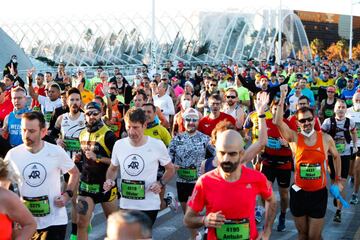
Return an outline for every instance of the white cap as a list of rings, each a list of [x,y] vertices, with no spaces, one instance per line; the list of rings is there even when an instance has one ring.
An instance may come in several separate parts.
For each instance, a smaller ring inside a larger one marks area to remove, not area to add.
[[[183,117],[184,118],[192,116],[199,118],[199,114],[197,110],[193,108],[190,108],[186,109],[182,115]]]

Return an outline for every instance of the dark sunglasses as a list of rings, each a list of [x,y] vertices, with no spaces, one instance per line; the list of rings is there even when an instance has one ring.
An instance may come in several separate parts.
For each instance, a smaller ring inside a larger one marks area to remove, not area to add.
[[[314,118],[312,117],[308,117],[310,118],[298,119],[299,122],[303,124],[307,122],[312,122]]]
[[[327,91],[327,93],[336,93],[333,91]]]
[[[235,96],[226,96],[227,99],[235,99],[237,97]]]
[[[92,116],[97,116],[101,113],[97,111],[91,111],[93,112],[88,112],[84,114],[89,117]]]
[[[215,87],[218,85],[216,84],[210,84],[210,86]]]
[[[191,118],[189,117],[184,119],[186,120],[184,121],[189,122],[193,122],[194,123],[198,121],[198,118]]]

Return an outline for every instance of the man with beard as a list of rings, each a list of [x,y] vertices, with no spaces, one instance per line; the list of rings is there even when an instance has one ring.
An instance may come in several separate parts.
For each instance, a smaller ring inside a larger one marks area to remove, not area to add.
[[[321,127],[322,131],[327,133],[333,138],[335,142],[336,148],[341,157],[341,175],[335,177],[334,165],[333,160],[331,156],[328,157],[328,161],[330,169],[330,174],[331,182],[334,182],[335,178],[339,178],[342,184],[345,185],[349,173],[350,161],[352,152],[357,152],[357,135],[355,123],[353,120],[351,120],[345,116],[346,112],[346,104],[344,100],[338,99],[335,104],[335,116],[330,118],[326,118]],[[334,222],[341,222],[341,214],[342,204],[334,199],[334,205],[337,206],[337,210],[333,219]],[[344,189],[341,194],[345,200],[346,197],[346,193]]]
[[[120,167],[121,185],[121,190],[120,209],[127,209],[140,210],[149,216],[153,225],[155,222],[160,206],[160,199],[159,194],[161,190],[172,178],[175,172],[174,167],[168,154],[166,147],[163,142],[157,139],[143,135],[146,128],[146,116],[144,111],[139,108],[132,108],[125,114],[125,121],[128,137],[118,140],[115,144],[112,154],[111,163],[107,171],[106,178],[107,179],[103,186],[105,191],[109,191],[117,183],[115,182]],[[166,169],[161,179],[157,180],[158,168],[159,164]]]
[[[205,91],[201,93],[199,100],[197,104],[197,108],[201,110],[198,111],[203,111],[203,115],[206,116],[210,114],[209,99],[209,97],[213,94],[220,94],[220,92],[218,89],[218,84],[217,80],[212,77],[208,76],[205,84],[207,83],[207,85],[205,85]]]
[[[35,218],[37,225],[37,231],[31,239],[38,240],[61,240],[65,239],[66,229],[68,222],[67,212],[65,206],[72,196],[79,178],[79,171],[73,162],[62,148],[56,145],[51,144],[41,140],[46,134],[45,120],[43,116],[40,112],[27,112],[22,115],[21,128],[22,138],[24,143],[10,150],[5,157],[5,161],[9,161],[13,165],[16,172],[21,178],[19,186],[19,193],[25,205],[30,211]],[[69,181],[65,191],[61,194],[61,187],[60,174],[69,173]]]
[[[261,139],[257,142],[253,144],[246,150],[244,150],[242,138],[240,134],[234,130],[225,130],[224,132],[218,133],[216,143],[216,154],[219,165],[215,170],[211,171],[200,177],[197,181],[192,195],[188,202],[188,207],[185,214],[184,222],[187,227],[194,228],[199,228],[203,226],[208,227],[208,234],[207,239],[211,240],[216,239],[235,239],[258,239],[258,237],[264,239],[269,239],[271,232],[273,223],[276,213],[276,200],[271,186],[263,174],[246,167],[245,163],[251,160],[259,153],[266,143],[267,136],[265,118],[264,114],[269,98],[266,93],[257,94],[257,100],[255,106],[258,113],[260,125]],[[259,236],[256,227],[254,210],[257,195],[260,195],[265,201],[266,209],[267,213],[263,232]],[[205,207],[207,212],[204,216],[199,215]]]
[[[209,136],[211,136],[212,131],[218,123],[224,120],[228,120],[229,121],[233,124],[235,125],[236,123],[235,119],[230,115],[220,111],[221,106],[222,104],[222,100],[219,94],[214,94],[209,97],[208,102],[210,109],[210,114],[200,119],[199,124],[198,130],[203,133]]]
[[[177,175],[176,184],[178,195],[178,199],[181,205],[184,214],[186,210],[186,204],[194,188],[196,181],[200,175],[201,165],[202,161],[208,157],[214,157],[216,151],[210,143],[210,137],[196,130],[199,123],[199,115],[198,111],[192,108],[187,108],[181,116],[184,122],[185,132],[182,133],[174,137],[170,143],[169,148],[169,153],[173,163],[174,163],[177,170]],[[198,232],[194,229],[190,229],[192,239],[196,239]]]
[[[50,136],[57,138],[56,143],[60,146],[65,149],[65,150],[71,159],[75,160],[75,155],[79,153],[81,149],[79,139],[80,132],[85,128],[85,116],[83,112],[80,112],[81,100],[81,95],[80,91],[76,88],[71,88],[67,93],[67,106],[69,106],[69,112],[63,114],[58,117],[54,128],[51,132]],[[77,196],[76,191],[72,197],[72,233],[70,239],[74,239],[77,233],[77,227],[76,223],[77,221],[76,202]],[[64,180],[67,185],[69,178],[69,174],[64,174]],[[76,161],[76,165],[81,172],[82,169],[81,162]]]
[[[16,87],[11,90],[11,97],[12,103],[14,107],[13,111],[5,117],[2,130],[2,137],[8,140],[9,144],[13,147],[17,146],[23,143],[21,135],[21,119],[23,114],[30,111],[26,106],[26,90],[21,87]]]
[[[238,94],[236,90],[232,88],[230,88],[225,91],[225,95],[226,101],[222,108],[222,111],[227,114],[231,115],[236,121],[236,128],[240,130],[243,128],[243,124],[245,119],[245,113],[241,106],[238,102]]]
[[[106,172],[111,160],[110,156],[116,140],[117,140],[115,134],[101,121],[101,106],[95,102],[91,102],[84,106],[86,123],[86,128],[81,131],[79,138],[81,146],[81,154],[76,154],[75,161],[83,160],[83,165],[80,179],[77,203],[78,222],[77,223],[77,240],[88,239],[88,226],[96,203],[101,203],[106,218],[113,212],[117,210],[118,202],[118,189],[116,183],[104,192],[103,193],[102,187],[106,179]]]
[[[353,106],[347,109],[346,117],[347,117],[354,121],[356,126],[357,136],[357,147],[358,151],[353,151],[353,153],[352,158],[350,162],[350,166],[349,175],[352,176],[352,180],[354,183],[354,191],[351,198],[350,203],[355,205],[359,202],[358,198],[358,194],[360,182],[360,154],[359,150],[360,144],[359,137],[360,139],[360,93],[358,92],[354,94],[353,99]]]
[[[324,217],[326,212],[328,195],[326,184],[326,177],[327,153],[329,152],[333,157],[333,161],[335,172],[335,182],[342,192],[342,187],[340,178],[341,170],[341,160],[336,148],[334,140],[328,134],[314,130],[315,119],[314,110],[308,107],[300,108],[295,114],[300,127],[300,132],[292,130],[283,120],[283,111],[285,99],[287,92],[287,86],[280,87],[281,93],[279,104],[277,108],[274,122],[277,126],[282,136],[289,144],[294,156],[294,183],[291,187],[290,194],[290,210],[293,215],[298,232],[298,239],[314,239],[318,240],[322,239],[321,234],[324,223]]]

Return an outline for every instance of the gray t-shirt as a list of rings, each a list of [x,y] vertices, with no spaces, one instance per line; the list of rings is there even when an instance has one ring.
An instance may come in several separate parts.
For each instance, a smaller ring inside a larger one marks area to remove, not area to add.
[[[344,132],[346,130],[344,126],[345,124],[346,118],[343,120],[336,120],[336,124],[337,128],[336,129],[336,134],[334,138],[335,143],[338,151],[341,156],[347,156],[351,155],[351,151],[350,149],[352,145],[351,144],[346,142]],[[323,123],[321,129],[326,132],[329,132],[331,127],[331,123],[330,118],[327,118]],[[354,130],[355,126],[355,122],[354,121],[350,119],[349,130],[350,132]]]

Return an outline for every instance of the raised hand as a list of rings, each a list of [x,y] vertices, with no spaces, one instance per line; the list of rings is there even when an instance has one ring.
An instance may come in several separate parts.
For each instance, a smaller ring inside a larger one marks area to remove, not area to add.
[[[288,91],[288,85],[286,84],[284,84],[280,86],[280,93],[281,93],[280,97],[283,99],[285,99],[287,95]]]
[[[269,101],[269,94],[266,92],[260,92],[256,95],[255,108],[256,110],[259,115],[264,114],[266,109],[267,109]]]

